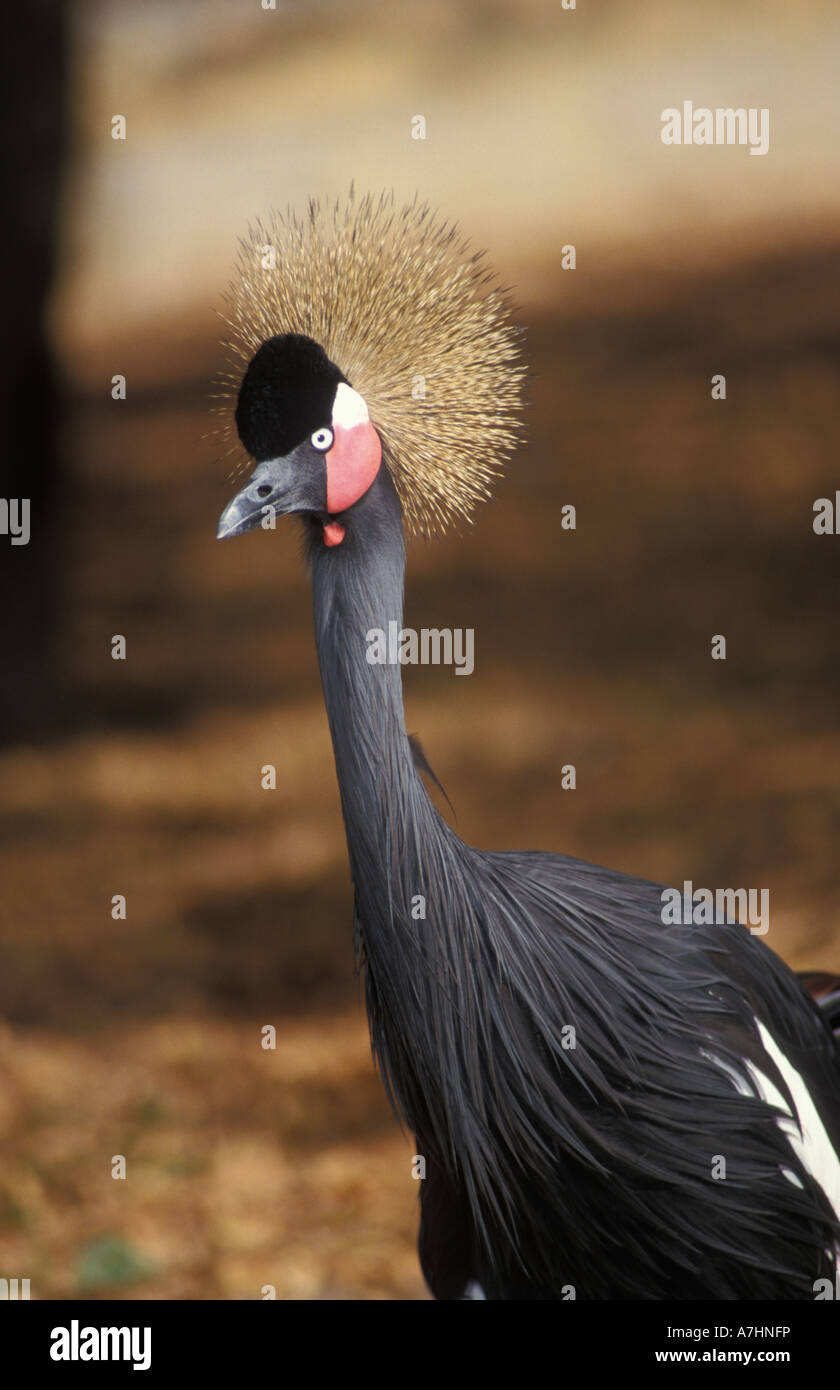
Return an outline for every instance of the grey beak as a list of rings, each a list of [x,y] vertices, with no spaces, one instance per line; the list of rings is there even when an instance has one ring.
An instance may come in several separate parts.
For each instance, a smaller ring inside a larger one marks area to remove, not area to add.
[[[270,509],[277,514],[290,510],[289,497],[291,470],[291,456],[260,463],[240,492],[231,500],[220,517],[217,530],[217,538],[222,539],[240,535],[260,525]]]
[[[259,525],[265,514],[263,510],[264,502],[256,510],[247,494],[244,490],[232,499],[221,515],[217,529],[217,540],[243,534]]]

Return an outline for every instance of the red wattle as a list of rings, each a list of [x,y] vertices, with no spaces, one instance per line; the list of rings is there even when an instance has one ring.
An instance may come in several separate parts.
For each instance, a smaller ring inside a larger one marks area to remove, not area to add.
[[[339,544],[343,541],[345,534],[345,529],[339,522],[330,522],[324,524],[324,544],[330,548]]]

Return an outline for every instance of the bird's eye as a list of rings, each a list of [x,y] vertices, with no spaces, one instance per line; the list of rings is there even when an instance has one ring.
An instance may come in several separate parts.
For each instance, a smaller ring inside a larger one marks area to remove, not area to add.
[[[323,427],[311,435],[311,443],[316,450],[324,452],[328,450],[332,446],[334,438],[333,431],[327,427]]]

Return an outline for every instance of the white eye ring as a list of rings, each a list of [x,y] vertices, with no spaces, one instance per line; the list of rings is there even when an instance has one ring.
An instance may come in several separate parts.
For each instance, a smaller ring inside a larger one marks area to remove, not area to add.
[[[334,441],[334,435],[332,429],[324,427],[312,434],[310,442],[315,449],[321,452],[325,452],[330,449]]]

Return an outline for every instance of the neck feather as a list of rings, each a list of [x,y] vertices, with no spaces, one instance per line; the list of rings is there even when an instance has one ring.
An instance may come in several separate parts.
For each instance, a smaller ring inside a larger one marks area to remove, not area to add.
[[[356,900],[357,948],[365,968],[365,989],[373,1049],[391,1102],[418,1138],[419,1152],[445,1154],[452,1168],[473,1149],[476,1104],[463,1098],[479,1089],[467,1060],[481,1054],[475,965],[479,929],[469,885],[474,882],[481,858],[462,842],[435,810],[416,771],[404,721],[400,665],[369,664],[367,634],[372,628],[387,630],[392,620],[401,627],[405,557],[400,504],[384,467],[367,495],[356,505],[342,544],[328,549],[313,529],[312,576],[316,637],[327,711],[334,748]],[[488,1150],[487,1133],[481,1124],[478,1163]]]
[[[415,766],[405,726],[400,665],[369,663],[371,630],[388,633],[390,622],[402,626],[405,552],[400,505],[387,470],[383,467],[372,488],[356,507],[342,544],[328,549],[316,538],[311,557],[316,640],[359,912],[370,937],[378,923],[387,928],[410,916],[412,899],[427,892],[423,881],[440,836],[452,835],[430,801]]]
[[[504,1224],[511,1208],[504,1177],[497,1172],[493,1117],[497,1097],[486,1087],[480,1059],[500,1054],[500,1020],[511,1005],[491,999],[506,939],[488,932],[485,909],[490,900],[500,915],[507,914],[507,887],[490,881],[486,856],[464,844],[436,812],[415,769],[404,720],[400,666],[367,662],[367,632],[402,623],[405,556],[400,505],[387,470],[383,468],[368,493],[354,508],[342,544],[328,549],[313,526],[311,560],[316,639],[341,795],[356,902],[357,929],[373,1048],[389,1097],[436,1173],[448,1170],[451,1181],[463,1186],[483,1240],[486,1234],[479,1193]]]

